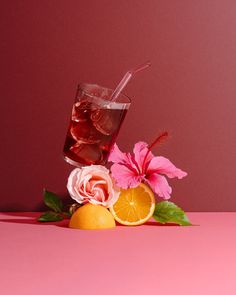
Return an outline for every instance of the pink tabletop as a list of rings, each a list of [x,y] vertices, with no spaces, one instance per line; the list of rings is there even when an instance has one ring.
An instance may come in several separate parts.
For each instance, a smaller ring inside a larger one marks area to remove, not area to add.
[[[223,295],[236,294],[236,213],[188,213],[189,218],[196,226],[188,227],[172,226],[162,226],[153,221],[145,225],[137,227],[129,227],[119,226],[111,230],[89,231],[75,230],[67,228],[68,221],[43,224],[35,222],[35,218],[39,213],[0,213],[0,228],[1,240],[0,257],[1,261],[0,274],[1,282],[0,286],[1,294],[7,295],[12,294],[79,294],[83,295],[96,294],[123,294],[182,294]]]

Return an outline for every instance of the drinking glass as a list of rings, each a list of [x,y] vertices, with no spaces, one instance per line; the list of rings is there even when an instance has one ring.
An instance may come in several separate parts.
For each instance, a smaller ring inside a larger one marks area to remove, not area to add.
[[[100,164],[102,165],[106,163],[109,153],[116,139],[123,121],[129,108],[131,102],[130,98],[123,94],[120,94],[114,102],[110,100],[113,90],[93,84],[88,84],[84,83],[79,85],[73,107],[65,143],[64,148],[64,157],[67,162],[77,167],[94,164]]]

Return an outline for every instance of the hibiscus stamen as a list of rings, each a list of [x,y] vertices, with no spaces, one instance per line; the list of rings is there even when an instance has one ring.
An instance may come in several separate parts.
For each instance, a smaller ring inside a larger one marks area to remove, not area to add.
[[[145,172],[147,168],[146,164],[146,160],[151,150],[155,145],[159,144],[165,140],[168,136],[168,132],[166,131],[162,132],[149,146],[148,144],[148,150],[144,157],[142,169],[142,171],[145,175]]]

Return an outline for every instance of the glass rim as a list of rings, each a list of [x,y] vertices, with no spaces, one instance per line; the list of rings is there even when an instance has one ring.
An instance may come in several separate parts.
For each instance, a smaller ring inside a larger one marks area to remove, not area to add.
[[[98,84],[90,83],[80,82],[82,83],[78,83],[78,85],[77,90],[82,89],[86,95],[92,98],[98,98],[103,100],[110,101],[110,100],[88,93],[84,88],[83,85],[94,86],[98,86],[99,88],[103,88],[108,90],[112,92],[112,94],[114,90],[110,88],[102,86]],[[123,93],[121,93],[118,98],[118,100],[120,96],[125,97],[127,100],[127,102],[122,102],[115,100],[112,102],[119,104],[126,104],[130,105],[132,101],[132,99],[127,95]]]

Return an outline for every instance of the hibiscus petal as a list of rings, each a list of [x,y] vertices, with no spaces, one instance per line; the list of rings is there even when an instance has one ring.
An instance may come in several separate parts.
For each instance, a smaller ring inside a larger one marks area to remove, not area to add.
[[[156,194],[160,197],[164,199],[168,199],[171,197],[170,195],[172,191],[172,189],[169,185],[165,177],[161,175],[155,174],[150,175],[147,180],[148,183]]]
[[[170,178],[178,177],[176,178],[180,179],[187,175],[187,173],[176,167],[171,161],[164,157],[160,156],[158,157],[154,157],[150,162],[147,169],[146,173],[149,174],[155,173],[164,174]]]
[[[134,187],[138,186],[141,181],[140,176],[134,173],[134,172],[124,165],[120,164],[113,164],[111,168],[111,173],[113,178],[114,178],[117,185],[118,186],[124,189],[131,188],[129,187]]]
[[[127,155],[125,153],[121,152],[121,151],[118,147],[116,143],[115,143],[109,155],[108,160],[109,161],[115,163],[125,163],[129,160],[127,160]]]
[[[137,142],[134,146],[133,152],[134,154],[134,158],[141,172],[142,170],[142,168],[145,167],[145,164],[146,163],[151,161],[151,159],[155,156],[149,151],[148,146],[148,144],[140,141],[141,142]],[[145,162],[143,164],[144,160],[145,158]],[[147,158],[146,156],[147,155]]]
[[[135,159],[134,161],[134,157],[132,157],[130,153],[125,153],[121,152],[117,145],[115,144],[109,156],[108,161],[110,161],[114,163],[115,164],[120,164],[124,165],[135,174],[139,174],[139,170],[138,165],[137,166]]]

